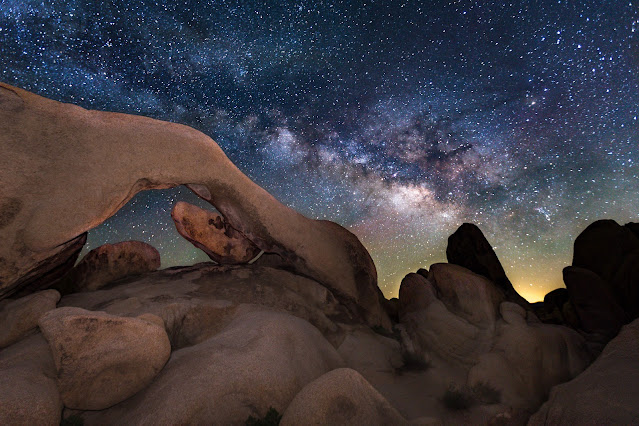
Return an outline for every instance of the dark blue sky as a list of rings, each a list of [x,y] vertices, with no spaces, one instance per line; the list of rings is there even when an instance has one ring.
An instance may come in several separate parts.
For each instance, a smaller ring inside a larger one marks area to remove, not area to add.
[[[396,295],[399,282],[405,273],[444,259],[446,239],[463,221],[478,223],[493,244],[516,288],[531,300],[561,285],[561,268],[571,262],[573,239],[590,221],[608,217],[623,223],[639,219],[639,4],[631,1],[447,2],[360,1],[354,2],[219,2],[195,1],[178,4],[147,2],[0,1],[0,80],[52,98],[90,108],[139,114],[190,125],[212,136],[245,173],[286,203],[309,216],[337,221],[356,233],[372,253],[380,272],[380,285],[388,297]],[[132,238],[150,242],[160,250],[165,266],[207,259],[179,237],[170,221],[169,210],[177,199],[195,200],[185,189],[140,194],[134,202],[89,235],[89,247]]]

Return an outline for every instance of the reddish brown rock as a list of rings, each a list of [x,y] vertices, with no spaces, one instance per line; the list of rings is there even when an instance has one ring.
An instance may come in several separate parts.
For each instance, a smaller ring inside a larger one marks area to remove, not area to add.
[[[79,291],[93,291],[101,288],[109,283],[128,276],[138,275],[156,270],[160,267],[160,256],[158,251],[150,245],[139,241],[125,241],[114,244],[105,244],[90,251],[56,286],[63,294]]]
[[[39,318],[45,313],[56,308],[56,305],[60,298],[60,293],[54,290],[46,290],[15,300],[5,302],[0,309],[0,349],[10,345],[19,340],[37,327]]]
[[[257,246],[229,224],[220,214],[205,210],[185,202],[178,202],[173,208],[171,214],[177,230],[180,234],[194,245],[204,251],[214,261],[221,264],[239,264],[246,263],[253,259],[259,254],[260,250]]]
[[[64,307],[48,312],[40,318],[39,325],[50,346],[56,368],[59,389],[65,407],[84,410],[102,410],[128,398],[147,386],[160,371],[169,358],[171,351],[170,343],[160,318],[148,315],[137,318],[118,317],[101,312],[88,311],[80,308]]]

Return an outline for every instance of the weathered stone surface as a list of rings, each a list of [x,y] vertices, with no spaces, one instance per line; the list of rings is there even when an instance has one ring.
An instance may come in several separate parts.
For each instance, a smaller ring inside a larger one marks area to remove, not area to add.
[[[99,410],[109,407],[133,395],[149,384],[162,368],[170,356],[171,349],[169,340],[163,327],[144,319],[117,317],[101,312],[93,312],[78,308],[64,307],[50,311],[40,318],[39,325],[50,346],[56,368],[59,388],[62,398],[66,407],[78,409]]]
[[[595,273],[587,269],[571,266],[563,269],[564,282],[570,294],[570,300],[579,319],[580,327],[584,330],[591,333],[599,333],[609,337],[614,336],[625,322],[626,314],[617,302],[616,298],[609,284],[604,281]]]
[[[499,323],[493,347],[481,356],[479,362],[468,373],[468,383],[471,387],[482,383],[500,391],[503,403],[519,410],[535,410],[545,399],[552,386],[569,380],[578,375],[589,363],[591,359],[583,338],[575,331],[566,327],[546,324],[531,323],[511,318],[510,322]],[[513,304],[508,304],[509,307],[518,306]],[[511,314],[515,315],[514,309]]]
[[[28,337],[6,349],[0,351],[0,425],[59,425],[61,417],[62,403],[55,380],[55,368],[49,347],[45,339],[39,333]]]
[[[639,388],[637,384],[639,380],[639,319],[623,327],[619,335],[610,341],[596,361],[582,373],[571,381],[554,387],[547,402],[530,418],[529,425],[576,425],[585,424],[608,425],[635,424],[639,421]]]
[[[67,242],[104,221],[141,190],[166,188],[186,184],[218,209],[230,224],[265,252],[277,253],[291,268],[329,288],[350,310],[371,325],[390,327],[390,321],[381,304],[382,293],[377,286],[377,275],[372,259],[356,236],[333,222],[311,220],[283,205],[237,169],[212,139],[189,127],[138,116],[86,110],[77,106],[56,102],[8,85],[1,84],[0,133],[0,179],[3,183],[0,195],[0,206],[5,206],[0,234],[0,290],[3,296],[21,286],[21,279],[44,260],[61,254]]]
[[[59,292],[52,290],[44,290],[3,304],[0,308],[0,349],[12,344],[37,327],[39,318],[46,312],[56,308],[56,305],[60,298]]]
[[[504,321],[509,324],[514,325],[526,325],[526,312],[521,306],[511,302],[503,302],[500,306],[500,313]]]
[[[446,306],[452,312],[467,320],[470,324],[482,326],[493,323],[496,319],[499,305],[504,299],[503,293],[490,281],[484,277],[474,273],[463,267],[453,264],[439,263],[431,266],[428,280],[436,287],[439,298]]]
[[[114,244],[105,244],[92,250],[63,278],[55,286],[64,294],[80,291],[93,291],[99,289],[112,282],[122,278],[156,270],[160,267],[160,256],[158,251],[150,245],[139,241],[126,241]]]
[[[171,214],[177,230],[180,234],[194,245],[202,250],[213,260],[220,264],[236,264],[247,263],[260,253],[260,249],[232,226],[219,214],[202,209],[194,205],[184,202],[177,202],[173,208]]]
[[[432,284],[421,274],[410,273],[405,276],[400,285],[399,294],[399,318],[410,312],[424,309],[437,299],[436,291]]]
[[[109,409],[99,412],[84,412],[83,416],[88,424],[126,424],[147,425],[170,424],[243,424],[250,415],[261,418],[271,406],[280,412],[284,411],[294,397],[305,385],[328,371],[342,366],[343,362],[335,350],[322,336],[318,330],[305,321],[287,314],[267,311],[242,313],[244,308],[240,307],[237,316],[216,335],[194,346],[176,350],[163,370],[148,387],[133,397]]]
[[[494,250],[481,231],[476,225],[469,223],[463,223],[448,239],[448,244],[446,252],[448,263],[455,264],[461,266],[475,273],[483,276],[495,283],[497,287],[503,291],[507,299],[526,307],[529,303],[519,295],[515,290],[507,277],[503,268]]]
[[[368,425],[400,425],[408,423],[389,403],[382,395],[377,392],[357,371],[347,368],[340,368],[327,373],[305,386],[295,397],[286,410],[281,421],[281,425],[351,425],[355,424]]]

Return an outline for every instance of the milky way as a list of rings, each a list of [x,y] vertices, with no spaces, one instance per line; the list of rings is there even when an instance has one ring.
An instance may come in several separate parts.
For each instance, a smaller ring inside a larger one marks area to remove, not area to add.
[[[587,224],[602,217],[624,223],[639,218],[639,4],[627,1],[452,2],[330,1],[267,2],[193,1],[182,3],[0,0],[0,80],[63,102],[71,102],[88,108],[138,114],[189,125],[213,137],[238,167],[277,198],[310,217],[334,220],[358,235],[375,260],[385,296],[396,296],[400,280],[406,273],[445,260],[446,238],[463,222],[477,223],[492,243],[516,289],[530,300],[538,300],[549,290],[562,286],[561,269],[572,261],[572,241]],[[200,203],[187,189],[144,192],[104,224],[90,232],[87,250],[104,243],[136,238],[158,247],[164,267],[209,259],[177,235],[168,212],[177,199]]]

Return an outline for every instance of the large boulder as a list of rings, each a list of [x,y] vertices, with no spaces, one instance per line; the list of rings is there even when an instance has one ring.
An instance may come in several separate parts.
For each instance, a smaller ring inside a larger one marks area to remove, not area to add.
[[[504,299],[504,294],[491,281],[460,266],[448,263],[439,263],[431,266],[428,280],[432,283],[437,290],[438,297],[446,306],[452,312],[474,325],[485,326],[494,323],[499,311],[499,305]]]
[[[459,265],[487,278],[496,284],[504,293],[508,299],[526,307],[529,303],[518,294],[507,277],[503,268],[494,250],[481,231],[476,225],[469,223],[463,223],[448,239],[448,245],[446,251],[447,259],[449,263]]]
[[[267,311],[246,312],[242,306],[233,320],[217,334],[196,345],[176,350],[163,370],[148,387],[133,397],[107,410],[82,413],[86,424],[127,424],[146,425],[169,424],[243,424],[249,416],[263,417],[270,407],[282,412],[305,385],[328,371],[342,366],[343,362],[335,350],[322,336],[318,330],[305,321],[287,314]]]
[[[400,425],[408,423],[387,400],[356,371],[348,368],[340,368],[327,373],[305,386],[295,397],[286,410],[282,418],[281,425],[351,425],[355,424],[366,425]]]
[[[589,333],[597,333],[610,338],[617,334],[620,328],[626,321],[626,314],[620,306],[610,285],[592,271],[584,268],[570,266],[563,269],[563,277],[570,296],[570,301],[579,319],[580,328]]]
[[[93,291],[99,289],[112,282],[122,278],[156,270],[160,267],[160,256],[158,251],[150,245],[139,241],[125,241],[114,244],[105,244],[92,250],[63,278],[54,286],[65,294],[80,291]]]
[[[529,425],[573,425],[586,424],[609,425],[636,424],[639,417],[639,388],[637,384],[639,380],[639,319],[624,327],[618,335],[610,341],[596,361],[582,373],[571,381],[554,387],[547,402],[530,418]]]
[[[260,253],[260,249],[232,226],[219,214],[202,209],[194,205],[184,202],[177,202],[170,213],[177,229],[180,234],[194,245],[204,251],[211,259],[220,264],[237,264],[246,263],[253,259]]]
[[[41,334],[37,333],[26,338],[0,352],[0,425],[59,425],[63,406],[55,379],[55,367],[48,344]]]
[[[163,367],[171,353],[170,343],[160,318],[150,315],[133,318],[118,317],[101,312],[93,312],[78,308],[64,307],[50,311],[40,318],[39,325],[50,346],[56,368],[59,389],[66,407],[78,409],[99,410],[109,407],[133,395],[148,385]]]
[[[40,317],[45,313],[56,308],[56,305],[60,298],[59,292],[55,290],[45,290],[11,301],[5,299],[0,307],[0,349],[10,345],[17,341],[31,331],[36,329]]]
[[[0,278],[0,297],[4,297],[24,286],[24,276],[39,279],[38,264],[55,259],[55,265],[64,264],[71,256],[66,251],[79,235],[103,222],[141,190],[160,189],[186,184],[201,197],[215,206],[231,226],[266,252],[277,253],[294,270],[315,280],[330,289],[350,310],[371,325],[390,327],[390,321],[382,307],[375,266],[368,252],[354,235],[335,223],[309,219],[280,203],[233,165],[214,141],[205,135],[189,127],[139,116],[93,111],[43,98],[12,86],[0,83],[0,180],[3,184],[0,190]]]
[[[502,403],[521,410],[534,410],[543,402],[552,386],[570,380],[581,372],[589,363],[591,359],[583,338],[575,331],[563,326],[543,324],[528,319],[525,310],[520,306],[511,302],[503,302],[500,309],[503,320],[498,322],[494,343],[490,350],[480,356],[479,362],[469,371],[468,382],[470,387],[485,385],[500,392]]]
[[[639,248],[639,240],[629,227],[622,226],[612,220],[597,220],[580,233],[574,243],[574,250],[572,266],[588,269],[595,273],[605,281],[610,283],[624,262],[625,256]]]

